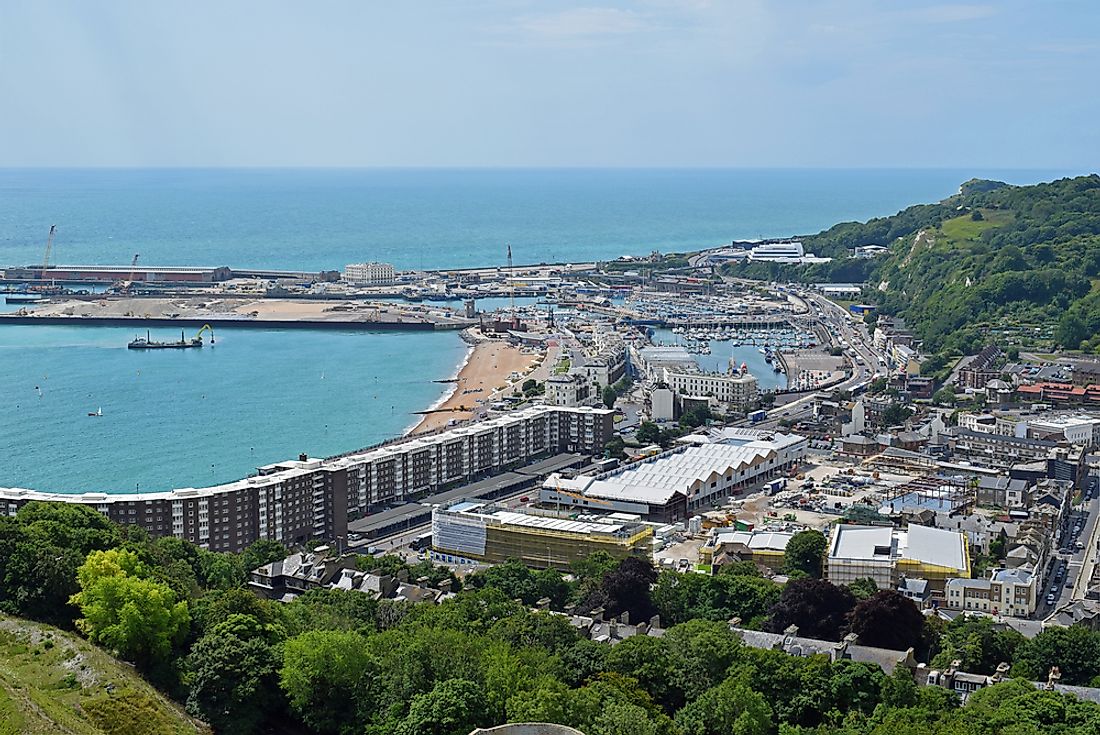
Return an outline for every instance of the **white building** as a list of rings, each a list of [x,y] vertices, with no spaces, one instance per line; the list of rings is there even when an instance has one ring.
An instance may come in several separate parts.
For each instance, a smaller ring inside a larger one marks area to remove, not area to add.
[[[934,590],[943,591],[946,579],[970,576],[969,551],[965,535],[957,532],[911,524],[905,531],[888,526],[867,526],[839,524],[834,527],[831,537],[826,562],[826,578],[835,585],[848,585],[860,578],[872,578],[880,589],[895,589],[901,577],[927,579]]]
[[[343,276],[343,280],[351,285],[371,286],[392,285],[395,280],[395,269],[391,264],[385,263],[369,262],[369,263],[346,264]]]
[[[1064,438],[1069,443],[1092,447],[1100,443],[1100,418],[1084,415],[1070,415],[1031,420],[1027,422],[1027,438],[1048,439],[1058,441]]]
[[[546,381],[546,403],[557,406],[576,406],[584,404],[590,400],[593,392],[592,385],[583,375],[578,374],[553,375]]]
[[[768,479],[787,472],[804,458],[808,442],[800,435],[741,430],[744,436],[680,448],[600,475],[569,478],[552,475],[544,482],[540,497],[542,503],[654,515],[652,508],[672,509],[676,494],[682,496],[689,510],[724,501],[727,497],[756,487]]]
[[[976,611],[1013,617],[1028,617],[1034,613],[1037,605],[1036,577],[1030,570],[1018,568],[1014,569],[994,569],[989,578],[983,579],[956,578],[947,580],[945,590],[945,603],[949,610]]]
[[[722,373],[710,373],[676,370],[665,368],[663,372],[663,379],[673,390],[682,395],[712,397],[718,402],[739,410],[745,410],[756,402],[759,396],[757,379],[749,373],[726,374]]]
[[[754,261],[760,261],[786,263],[799,263],[805,254],[801,241],[791,241],[789,242],[774,242],[764,243],[753,247],[749,254],[749,260]]]

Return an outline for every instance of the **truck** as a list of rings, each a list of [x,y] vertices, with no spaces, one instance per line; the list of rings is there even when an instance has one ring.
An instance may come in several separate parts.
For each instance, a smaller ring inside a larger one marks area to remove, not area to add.
[[[751,423],[757,423],[764,420],[767,416],[767,412],[762,409],[753,411],[748,414],[748,418]]]

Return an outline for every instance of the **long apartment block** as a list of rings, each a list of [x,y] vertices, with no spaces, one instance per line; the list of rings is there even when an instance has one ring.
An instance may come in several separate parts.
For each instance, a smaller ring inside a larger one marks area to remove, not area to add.
[[[366,514],[402,501],[518,467],[546,455],[560,452],[599,453],[613,434],[613,411],[599,408],[538,406],[429,435],[325,460],[305,457],[260,467],[256,475],[223,485],[148,493],[50,493],[17,488],[0,488],[0,512],[13,516],[22,505],[32,501],[79,503],[93,508],[118,523],[143,526],[153,537],[173,535],[214,551],[238,552],[259,539],[273,539],[292,546],[314,539],[338,540],[347,536],[348,513]]]

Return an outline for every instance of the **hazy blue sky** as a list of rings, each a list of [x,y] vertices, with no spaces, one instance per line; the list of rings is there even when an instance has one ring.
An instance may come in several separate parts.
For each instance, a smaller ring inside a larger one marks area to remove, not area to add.
[[[643,166],[970,166],[1099,168],[1100,147],[1100,1],[1022,0],[965,3],[870,0],[654,0],[647,2],[402,1],[0,0],[0,165]]]

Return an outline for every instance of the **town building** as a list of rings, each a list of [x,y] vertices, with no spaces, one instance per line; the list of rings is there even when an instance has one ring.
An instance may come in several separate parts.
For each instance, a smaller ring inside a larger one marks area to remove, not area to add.
[[[516,512],[474,501],[463,501],[447,507],[436,507],[432,513],[432,555],[436,560],[446,563],[499,563],[516,558],[531,567],[567,570],[573,562],[580,560],[597,551],[603,551],[618,559],[633,556],[648,558],[653,536],[653,528],[633,520],[604,518],[594,521],[583,521],[552,515],[537,515]]]
[[[999,379],[1001,372],[997,365],[1002,355],[1001,351],[996,345],[991,345],[984,348],[977,354],[967,360],[964,366],[959,369],[957,375],[957,383],[960,387],[978,390],[986,387],[990,380]]]
[[[950,610],[973,611],[1015,617],[1028,617],[1034,613],[1037,606],[1036,575],[1026,568],[1008,569],[993,569],[989,577],[982,579],[954,578],[946,581],[944,599],[945,607]]]
[[[578,406],[588,402],[593,398],[592,383],[582,375],[574,374],[552,375],[546,382],[546,400],[550,405],[559,406]]]
[[[342,279],[351,285],[362,286],[379,286],[392,285],[395,281],[395,270],[393,266],[387,263],[370,262],[366,263],[346,264]]]
[[[946,579],[970,576],[970,558],[966,537],[961,533],[911,524],[906,531],[887,526],[869,526],[837,524],[832,531],[827,553],[825,569],[827,580],[838,585],[848,585],[858,579],[872,578],[880,589],[895,589],[903,575],[907,579],[919,578],[928,580],[934,595],[942,595]]]
[[[731,373],[709,373],[698,371],[685,371],[665,368],[663,372],[663,382],[679,394],[712,398],[720,405],[738,411],[745,411],[756,403],[759,397],[758,383],[756,378],[747,372]]]

